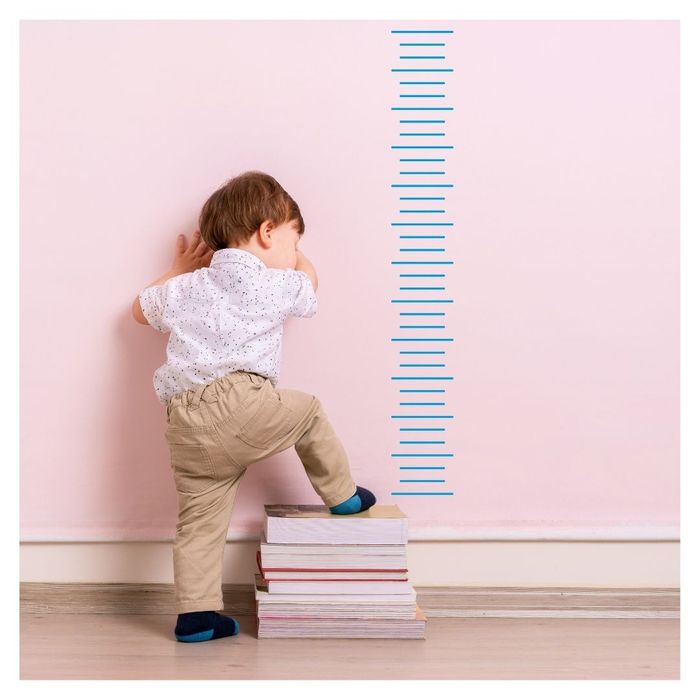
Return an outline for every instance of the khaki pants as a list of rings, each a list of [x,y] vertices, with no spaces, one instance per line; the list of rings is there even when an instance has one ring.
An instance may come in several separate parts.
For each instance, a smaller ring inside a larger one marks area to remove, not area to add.
[[[332,507],[352,497],[356,490],[344,448],[329,422],[317,397],[294,389],[276,389],[268,378],[250,372],[236,371],[207,384],[171,397],[167,405],[168,426],[165,435],[169,445],[178,501],[178,517],[173,554],[177,613],[223,609],[221,585],[224,547],[236,491],[248,466],[294,445],[313,488],[327,506]]]

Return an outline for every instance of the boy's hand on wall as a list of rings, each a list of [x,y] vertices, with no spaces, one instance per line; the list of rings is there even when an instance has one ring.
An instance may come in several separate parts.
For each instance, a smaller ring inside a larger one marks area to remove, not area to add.
[[[196,230],[188,246],[185,234],[179,234],[176,241],[176,251],[171,270],[176,275],[187,273],[208,265],[212,258],[214,251],[202,240],[200,231]]]

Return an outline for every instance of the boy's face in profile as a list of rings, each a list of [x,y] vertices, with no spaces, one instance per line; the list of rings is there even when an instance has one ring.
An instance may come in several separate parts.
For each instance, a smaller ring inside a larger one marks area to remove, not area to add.
[[[260,229],[254,238],[262,249],[259,255],[268,267],[279,268],[296,268],[297,258],[296,252],[300,237],[294,222],[288,222],[261,234]],[[266,230],[263,225],[262,231]]]

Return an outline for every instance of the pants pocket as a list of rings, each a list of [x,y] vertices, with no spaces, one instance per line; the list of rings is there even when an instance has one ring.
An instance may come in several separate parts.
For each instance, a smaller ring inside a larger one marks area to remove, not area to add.
[[[273,394],[262,397],[259,403],[252,407],[253,414],[241,427],[238,437],[250,446],[257,448],[266,448],[278,440],[292,429],[292,411],[280,399],[277,395]]]
[[[169,445],[171,461],[176,487],[179,492],[193,494],[200,493],[216,480],[216,469],[208,443],[212,440],[212,435],[205,431],[189,431],[170,428],[166,432],[166,437]]]

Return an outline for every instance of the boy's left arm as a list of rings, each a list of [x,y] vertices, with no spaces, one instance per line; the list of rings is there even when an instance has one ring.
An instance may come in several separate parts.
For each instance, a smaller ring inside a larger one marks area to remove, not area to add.
[[[140,292],[133,301],[132,308],[132,314],[136,321],[147,326],[149,323],[144,314],[140,301]],[[170,279],[182,273],[172,270],[170,270],[156,280],[144,287],[144,289],[154,286],[162,285]]]

